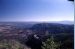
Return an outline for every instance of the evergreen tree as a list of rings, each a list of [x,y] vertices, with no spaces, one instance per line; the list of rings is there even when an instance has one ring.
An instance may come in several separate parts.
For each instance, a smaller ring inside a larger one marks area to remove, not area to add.
[[[60,44],[54,41],[54,39],[52,35],[51,38],[47,39],[47,41],[41,43],[43,44],[42,49],[59,49]]]

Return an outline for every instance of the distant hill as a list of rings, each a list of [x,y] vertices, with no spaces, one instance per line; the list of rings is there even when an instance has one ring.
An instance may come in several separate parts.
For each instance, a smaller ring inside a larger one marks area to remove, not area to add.
[[[72,21],[61,21],[56,23],[65,24],[67,24],[70,25],[75,23]]]
[[[50,22],[0,22],[0,25],[6,25],[15,26],[17,28],[29,28],[36,24],[43,23],[53,23],[64,24],[71,25],[75,23],[71,21],[52,21]]]
[[[4,27],[4,26],[8,26],[9,27],[10,25],[11,29],[13,29],[14,26],[15,28],[26,29],[27,28],[27,29],[31,29],[33,32],[37,32],[38,33],[39,32],[40,34],[42,34],[42,32],[44,33],[44,32],[48,31],[48,32],[51,32],[51,33],[62,33],[63,32],[64,33],[65,32],[65,33],[69,33],[74,31],[74,22],[71,22],[71,21],[59,21],[59,22],[0,22],[0,26],[3,26]],[[0,27],[1,28],[1,27]],[[41,33],[40,32],[41,32]]]
[[[65,24],[53,23],[38,23],[40,24],[35,24],[34,27],[33,25],[31,29],[35,31],[36,32],[41,34],[47,31],[51,33],[56,33],[54,34],[63,33],[73,33],[74,31],[74,25],[73,24],[69,25]],[[40,32],[41,32],[42,33],[40,33]]]
[[[52,21],[47,23],[54,23],[65,24],[70,25],[74,24],[74,21]]]
[[[35,22],[0,22],[0,25],[6,25],[15,26],[17,28],[28,28],[33,27],[31,26],[37,23]]]

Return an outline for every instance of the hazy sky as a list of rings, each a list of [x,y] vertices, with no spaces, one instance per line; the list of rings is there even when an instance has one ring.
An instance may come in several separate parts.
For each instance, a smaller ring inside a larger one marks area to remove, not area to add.
[[[63,20],[70,21],[74,21],[74,7],[73,2],[72,2],[65,0],[0,0],[0,21],[65,21]]]

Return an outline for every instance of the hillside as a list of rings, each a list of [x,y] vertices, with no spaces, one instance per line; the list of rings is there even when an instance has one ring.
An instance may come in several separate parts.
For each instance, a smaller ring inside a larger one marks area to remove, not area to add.
[[[0,39],[2,44],[4,41],[4,39],[10,40],[8,41],[11,42],[11,40],[15,40],[13,42],[17,44],[13,44],[15,45],[18,44],[19,45],[23,44],[25,46],[26,45],[32,49],[41,49],[42,43],[43,41],[47,41],[45,40],[47,39],[52,36],[53,36],[55,41],[60,42],[61,40],[61,45],[62,43],[61,48],[62,49],[67,49],[68,46],[70,49],[73,49],[74,39],[74,25],[72,24],[68,25],[70,24],[66,24],[54,23],[37,23],[33,24],[33,22],[31,25],[31,23],[28,25],[24,23],[21,24],[19,23],[14,23],[16,24],[10,23],[3,23],[5,24],[1,23],[0,24]],[[1,44],[2,48],[4,46],[5,47],[7,46],[5,46]],[[20,26],[18,25],[20,24]],[[17,41],[18,43],[16,43]]]
[[[1,40],[0,43],[0,49],[32,49],[28,47],[27,46],[22,44],[19,42],[15,40],[10,39],[12,40],[3,39],[5,40]]]

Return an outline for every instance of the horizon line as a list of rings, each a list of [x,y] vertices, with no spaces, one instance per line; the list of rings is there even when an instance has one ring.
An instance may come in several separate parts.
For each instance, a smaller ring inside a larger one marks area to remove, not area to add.
[[[60,21],[0,21],[1,22],[75,22],[73,21],[67,20],[64,20]]]

